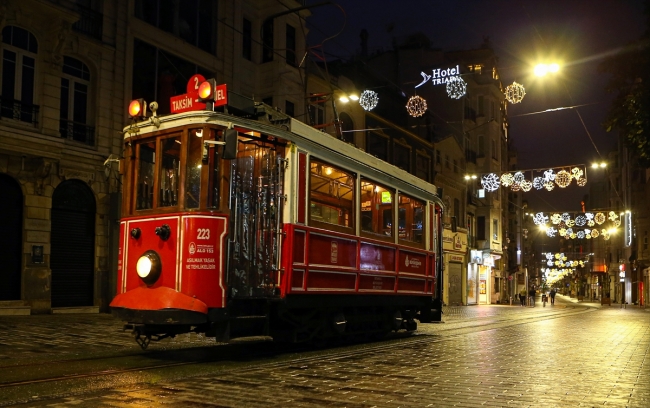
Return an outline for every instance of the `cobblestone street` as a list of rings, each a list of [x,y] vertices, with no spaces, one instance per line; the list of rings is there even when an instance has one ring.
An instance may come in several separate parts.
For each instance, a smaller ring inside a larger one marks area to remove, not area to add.
[[[570,302],[567,298],[560,298],[554,307],[495,306],[446,307],[442,324],[420,324],[416,335],[394,340],[297,354],[280,361],[256,359],[229,369],[217,368],[218,363],[207,363],[208,374],[201,370],[183,376],[159,377],[142,382],[67,394],[51,395],[31,395],[19,401],[0,400],[0,404],[18,403],[22,406],[84,407],[135,406],[251,407],[286,406],[307,407],[330,406],[363,407],[487,406],[548,407],[586,406],[650,407],[650,310],[636,307],[622,308]],[[1,317],[0,324],[3,336],[0,346],[3,368],[42,360],[56,360],[89,353],[139,353],[129,334],[121,331],[121,324],[107,315],[64,315],[57,316]],[[222,347],[207,338],[181,336],[152,346],[153,350],[198,346]]]

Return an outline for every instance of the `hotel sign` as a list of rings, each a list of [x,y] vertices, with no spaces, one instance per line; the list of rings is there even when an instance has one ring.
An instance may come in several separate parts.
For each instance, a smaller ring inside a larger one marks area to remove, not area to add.
[[[455,67],[451,68],[441,68],[433,69],[431,75],[421,72],[422,80],[423,81],[414,87],[417,88],[423,85],[430,80],[433,85],[439,85],[446,84],[449,80],[450,77],[461,75],[460,74],[459,64]]]

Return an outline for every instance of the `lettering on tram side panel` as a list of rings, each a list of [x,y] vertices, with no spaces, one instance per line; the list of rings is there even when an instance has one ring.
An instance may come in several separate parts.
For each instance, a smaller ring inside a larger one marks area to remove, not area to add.
[[[405,272],[418,274],[425,275],[426,271],[425,264],[426,266],[426,255],[422,254],[422,255],[400,251],[400,265],[401,263],[400,271]]]
[[[205,302],[208,307],[223,307],[225,300],[225,286],[223,272],[222,248],[225,244],[226,230],[226,218],[215,216],[192,215],[182,217],[183,232],[181,266],[178,289],[189,296],[195,296]]]
[[[395,271],[395,249],[375,245],[367,243],[361,243],[360,251],[361,261],[360,267],[362,270]]]
[[[331,244],[331,255],[330,253],[331,262],[332,264],[336,264],[338,260],[338,244],[336,241],[332,241]]]

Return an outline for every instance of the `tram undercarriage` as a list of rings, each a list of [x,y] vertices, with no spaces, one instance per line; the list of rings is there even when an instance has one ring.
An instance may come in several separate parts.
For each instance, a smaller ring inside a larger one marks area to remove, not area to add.
[[[406,330],[413,331],[417,329],[417,319],[421,322],[430,322],[432,302],[430,298],[418,298],[417,304],[412,297],[390,296],[378,296],[370,298],[353,296],[312,296],[290,297],[286,299],[249,298],[232,301],[228,309],[211,309],[202,321],[198,321],[196,316],[186,316],[190,320],[179,319],[170,324],[164,324],[151,317],[144,319],[139,315],[126,320],[132,322],[124,326],[125,330],[131,330],[138,344],[144,349],[153,341],[157,341],[180,334],[193,332],[216,338],[216,342],[227,342],[234,339],[248,337],[269,337],[278,342],[323,344],[329,341],[379,338],[392,331]],[[169,318],[171,311],[165,310],[160,312]]]

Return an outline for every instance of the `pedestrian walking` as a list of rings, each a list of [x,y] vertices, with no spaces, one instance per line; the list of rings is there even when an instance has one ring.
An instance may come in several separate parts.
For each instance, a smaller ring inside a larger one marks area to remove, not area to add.
[[[552,288],[550,292],[550,299],[551,305],[554,305],[554,303],[556,292],[555,288]]]
[[[519,294],[519,298],[521,306],[525,306],[526,300],[526,290],[524,289],[522,289]]]
[[[535,299],[536,291],[534,287],[530,287],[532,288],[529,290],[530,305],[533,307],[535,307]]]

